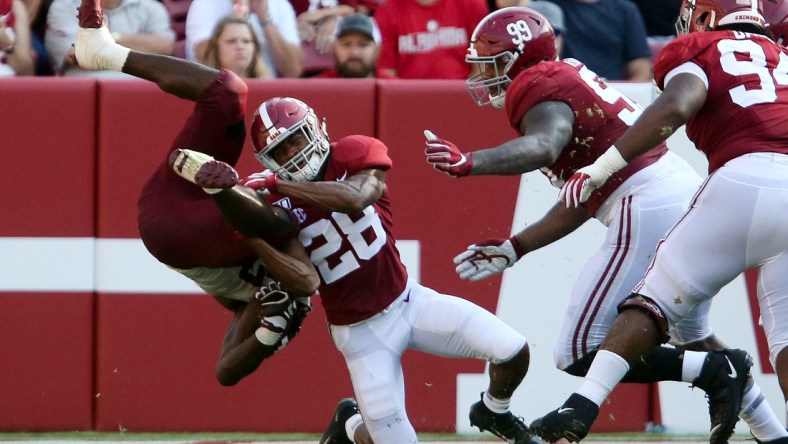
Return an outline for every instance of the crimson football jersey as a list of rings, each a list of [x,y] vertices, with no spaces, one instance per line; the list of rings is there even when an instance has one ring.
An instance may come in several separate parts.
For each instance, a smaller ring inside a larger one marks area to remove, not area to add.
[[[708,93],[705,103],[699,112],[686,123],[687,135],[709,160],[709,173],[713,172],[726,162],[743,154],[755,152],[771,152],[788,154],[788,118],[788,50],[763,36],[734,31],[716,31],[710,32],[691,33],[672,40],[659,54],[655,63],[655,78],[659,87],[663,89],[666,76],[674,69],[687,62],[692,62],[704,71],[708,80]]]
[[[642,113],[642,108],[606,83],[579,61],[572,59],[542,62],[523,71],[511,82],[506,93],[506,111],[512,127],[519,131],[522,119],[529,110],[541,102],[550,101],[560,101],[570,106],[575,115],[572,138],[555,163],[541,170],[559,188],[576,170],[592,163],[614,143]],[[639,170],[653,163],[667,152],[667,145],[661,144],[630,162],[626,167],[613,174],[605,184],[594,192],[583,206],[592,215],[618,186]]]
[[[268,198],[272,203],[290,209],[299,222],[298,238],[305,248],[321,277],[319,292],[329,323],[337,325],[346,325],[362,321],[378,313],[392,303],[404,290],[408,275],[397,250],[392,230],[392,216],[388,191],[384,190],[380,199],[359,213],[348,214],[326,210],[289,197],[273,194]],[[387,170],[391,168],[392,162],[387,153],[387,147],[379,140],[369,137],[356,135],[342,138],[331,144],[331,152],[323,181],[342,181],[365,169],[373,168]]]

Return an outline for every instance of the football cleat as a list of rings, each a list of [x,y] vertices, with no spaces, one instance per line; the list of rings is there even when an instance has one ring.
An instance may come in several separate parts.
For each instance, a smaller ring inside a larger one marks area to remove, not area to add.
[[[234,168],[225,162],[215,160],[212,156],[192,150],[184,149],[176,149],[170,154],[169,163],[175,173],[187,180],[201,187],[209,189],[226,189],[231,188],[237,184],[239,176]]]
[[[547,442],[555,442],[563,438],[571,442],[580,442],[588,433],[599,412],[599,407],[595,403],[581,395],[573,393],[561,407],[532,422],[531,430]]]
[[[738,414],[741,408],[741,403],[748,378],[750,368],[753,364],[752,358],[746,351],[737,349],[725,349],[708,352],[699,376],[693,381],[693,385],[705,390],[708,401],[711,422],[710,437],[710,444],[722,444],[727,443],[733,432],[739,418]]]
[[[509,443],[516,444],[544,444],[540,440],[532,435],[530,430],[524,423],[522,419],[514,416],[510,411],[502,414],[495,413],[488,409],[481,400],[471,405],[469,416],[471,426],[478,427],[481,432],[488,431]]]
[[[354,399],[350,398],[345,398],[340,401],[337,406],[327,429],[320,439],[319,444],[353,444],[353,441],[348,438],[346,433],[345,424],[350,418],[359,413],[358,405]]]

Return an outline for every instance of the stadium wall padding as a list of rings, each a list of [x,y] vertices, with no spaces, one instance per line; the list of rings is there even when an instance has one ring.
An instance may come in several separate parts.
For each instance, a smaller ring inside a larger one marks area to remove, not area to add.
[[[296,341],[235,387],[221,387],[214,377],[214,367],[230,315],[209,297],[198,292],[157,289],[156,282],[146,282],[154,290],[136,291],[134,285],[155,278],[136,267],[140,259],[136,226],[136,198],[144,179],[169,152],[170,143],[191,109],[191,103],[169,96],[147,82],[50,78],[0,79],[0,117],[3,145],[0,154],[3,207],[0,213],[0,361],[0,431],[82,430],[144,432],[181,431],[323,432],[338,399],[353,395],[343,361],[330,339],[319,300]],[[509,236],[518,196],[519,176],[454,179],[436,172],[424,162],[424,128],[469,149],[492,146],[516,135],[500,111],[475,106],[460,81],[344,80],[309,79],[250,82],[248,119],[262,100],[278,95],[298,96],[326,117],[331,138],[355,133],[376,136],[389,146],[394,165],[388,177],[399,240],[416,241],[420,281],[442,292],[463,296],[494,312],[497,308],[501,277],[473,284],[457,279],[451,259],[471,241]],[[407,403],[411,420],[419,432],[454,432],[457,426],[455,407],[458,374],[485,372],[484,362],[472,360],[452,360],[409,351],[404,357]],[[659,418],[652,407],[657,392],[644,386],[621,386],[605,406],[595,431],[636,431]],[[237,169],[244,175],[259,169],[247,141],[246,153]],[[77,254],[70,250],[72,238],[79,245]]]

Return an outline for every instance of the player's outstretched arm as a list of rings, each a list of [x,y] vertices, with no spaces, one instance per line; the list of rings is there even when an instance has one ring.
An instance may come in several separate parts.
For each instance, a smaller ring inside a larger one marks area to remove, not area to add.
[[[552,243],[574,231],[588,220],[590,216],[584,209],[572,208],[566,208],[562,203],[557,203],[539,220],[508,239],[493,239],[472,244],[463,252],[454,258],[456,266],[455,270],[461,279],[476,281],[481,280],[499,273],[512,266],[524,255]]]
[[[520,129],[523,136],[508,141],[498,146],[462,154],[461,150],[452,143],[438,137],[429,131],[425,131],[427,147],[425,151],[427,162],[437,170],[455,177],[470,175],[519,175],[553,164],[570,141],[573,131],[574,115],[570,107],[562,102],[551,101],[538,104],[529,110],[521,120]]]
[[[292,296],[274,286],[261,288],[256,298],[250,301],[242,311],[236,312],[225,335],[219,360],[216,366],[216,376],[221,385],[232,386],[256,370],[263,361],[285,346],[297,332],[306,313],[299,318],[299,302]]]
[[[381,196],[386,187],[385,182],[386,172],[379,169],[365,169],[342,181],[297,182],[279,179],[277,183],[277,191],[281,194],[301,200],[315,206],[330,210],[349,214],[363,211],[368,206],[377,201]]]

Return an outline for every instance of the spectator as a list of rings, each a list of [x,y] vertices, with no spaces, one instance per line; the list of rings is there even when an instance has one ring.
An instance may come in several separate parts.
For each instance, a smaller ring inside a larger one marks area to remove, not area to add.
[[[246,16],[231,14],[220,20],[215,27],[206,47],[205,65],[218,69],[229,69],[243,78],[269,79],[273,77],[263,63],[260,54],[260,44]]]
[[[564,47],[564,56],[577,59],[600,76],[608,80],[650,81],[652,76],[651,52],[647,44],[645,26],[638,10],[629,0],[551,0],[563,9],[568,37]]]
[[[343,18],[339,23],[333,53],[335,61],[335,67],[321,73],[315,77],[326,78],[391,78],[376,68],[376,63],[379,53],[379,33],[375,27],[373,19],[363,14],[358,13]]]
[[[340,18],[354,13],[355,9],[348,0],[290,0],[297,16],[298,30],[304,49],[314,51],[318,54],[329,55],[332,45],[337,24]]]
[[[34,70],[36,75],[53,75],[50,57],[44,45],[44,37],[46,25],[46,16],[52,0],[22,0],[26,7],[30,27],[31,45],[34,63]]]
[[[101,4],[106,18],[107,25],[115,40],[128,48],[153,54],[172,55],[174,47],[175,34],[170,25],[169,15],[165,7],[157,0],[102,0]],[[71,61],[73,53],[72,47],[79,26],[74,16],[80,5],[80,0],[54,0],[47,15],[47,31],[45,35],[45,43],[53,64],[54,73],[69,76],[94,76],[120,78],[132,78],[123,74],[108,70],[88,71],[78,69]]]
[[[215,0],[193,0],[188,13],[186,23],[186,59],[205,62],[206,51],[211,32],[220,18],[231,14],[236,7],[238,12],[248,12],[250,23],[260,43],[261,49],[260,54],[264,64],[274,77],[299,77],[303,69],[303,54],[300,44],[295,13],[291,4],[286,0],[247,0]]]
[[[26,7],[21,0],[0,0],[0,76],[33,75],[34,71],[33,53],[31,48],[30,31]]]
[[[393,76],[408,79],[466,79],[470,68],[464,61],[471,35],[477,23],[488,14],[485,0],[388,0],[376,10],[375,19],[381,31],[382,42],[378,68]]]

